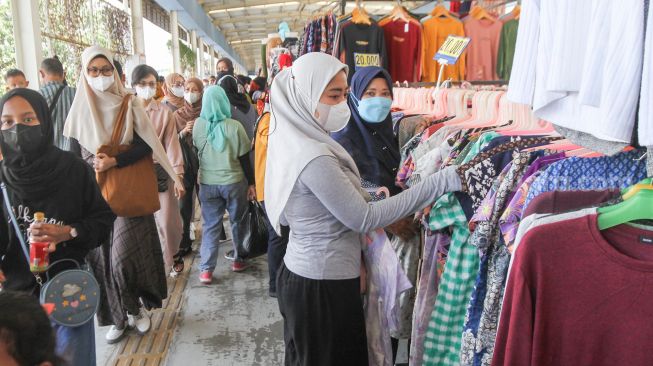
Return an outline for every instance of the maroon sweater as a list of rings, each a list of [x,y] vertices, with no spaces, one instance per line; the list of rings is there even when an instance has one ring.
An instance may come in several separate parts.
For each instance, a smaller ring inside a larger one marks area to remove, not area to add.
[[[603,231],[598,230],[595,214],[575,219],[536,227],[525,236],[516,255],[506,290],[492,365],[571,366],[653,365],[653,351],[650,347],[653,341],[653,232],[624,225]]]

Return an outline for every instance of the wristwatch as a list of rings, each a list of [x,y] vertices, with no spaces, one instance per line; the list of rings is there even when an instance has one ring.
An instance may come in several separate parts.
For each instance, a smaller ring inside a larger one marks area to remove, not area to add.
[[[71,226],[70,233],[71,238],[74,239],[78,237],[78,233],[76,229],[76,228]]]

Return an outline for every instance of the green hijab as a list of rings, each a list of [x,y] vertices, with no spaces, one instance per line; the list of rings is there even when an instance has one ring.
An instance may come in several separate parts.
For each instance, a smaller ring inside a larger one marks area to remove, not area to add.
[[[225,146],[225,135],[223,121],[227,118],[231,118],[231,106],[226,93],[222,87],[218,86],[211,86],[204,90],[200,118],[207,120],[207,139],[217,151],[223,151]]]

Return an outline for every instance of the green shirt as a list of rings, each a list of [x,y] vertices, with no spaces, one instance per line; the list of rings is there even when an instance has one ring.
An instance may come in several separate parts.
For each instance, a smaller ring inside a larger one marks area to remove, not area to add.
[[[224,151],[217,151],[207,139],[208,132],[207,129],[208,122],[201,117],[197,119],[193,128],[193,142],[197,149],[200,161],[199,178],[201,184],[214,185],[227,185],[237,183],[245,179],[244,173],[238,158],[248,153],[251,149],[251,143],[241,123],[230,118],[224,119],[223,125],[226,142]]]
[[[497,75],[503,80],[509,80],[511,72],[515,50],[519,21],[514,19],[504,23],[500,37],[500,41],[497,60]]]

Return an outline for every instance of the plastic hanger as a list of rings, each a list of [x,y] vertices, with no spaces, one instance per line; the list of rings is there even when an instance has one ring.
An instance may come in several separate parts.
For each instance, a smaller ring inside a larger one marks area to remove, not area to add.
[[[521,11],[521,7],[520,5],[516,5],[512,11],[513,19],[514,19],[518,20],[520,16]]]
[[[653,189],[642,189],[640,188],[632,197],[618,204],[599,208],[598,213],[597,223],[600,230],[608,229],[616,226],[622,224],[637,220],[649,219],[653,219]]]
[[[647,189],[649,190],[653,190],[653,178],[647,178],[632,186],[622,190],[622,198],[624,201],[629,199],[635,196],[639,191]]]
[[[370,17],[363,7],[361,6],[359,1],[356,1],[356,6],[352,11],[352,22],[356,24],[362,24],[371,25],[372,23]]]
[[[477,5],[471,9],[470,14],[472,17],[478,20],[487,19],[493,22],[497,22],[497,19],[491,15],[483,8]]]
[[[458,19],[452,15],[444,6],[445,5],[438,4],[440,5],[435,6],[433,10],[429,14],[434,18],[443,18]]]

